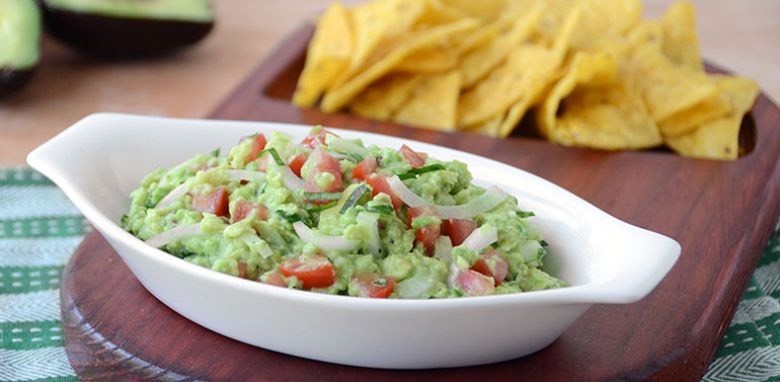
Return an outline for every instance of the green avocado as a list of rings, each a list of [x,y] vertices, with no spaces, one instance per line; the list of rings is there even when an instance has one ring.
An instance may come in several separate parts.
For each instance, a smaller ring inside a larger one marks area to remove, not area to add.
[[[0,5],[0,96],[7,94],[21,87],[31,78],[40,58],[40,36],[41,32],[40,11],[34,1],[28,0],[1,0]]]
[[[80,51],[90,55],[105,58],[131,58],[153,56],[177,50],[196,43],[206,37],[214,27],[214,12],[210,0],[42,0],[45,25],[48,32],[61,41]]]

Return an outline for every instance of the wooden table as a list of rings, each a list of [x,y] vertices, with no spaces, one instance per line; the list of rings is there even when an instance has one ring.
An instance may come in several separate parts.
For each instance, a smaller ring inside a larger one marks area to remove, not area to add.
[[[214,108],[270,50],[285,35],[327,5],[331,0],[216,0],[217,26],[208,39],[195,48],[163,59],[125,63],[96,62],[76,54],[54,41],[44,40],[44,60],[35,78],[24,90],[0,102],[0,166],[23,165],[28,151],[87,114],[102,111],[126,112],[183,117],[202,117]],[[699,25],[704,57],[723,67],[754,78],[775,101],[780,100],[780,75],[776,74],[780,61],[780,52],[773,37],[780,35],[780,0],[697,0]],[[645,0],[647,15],[658,16],[672,0]],[[341,1],[350,5],[357,0]]]

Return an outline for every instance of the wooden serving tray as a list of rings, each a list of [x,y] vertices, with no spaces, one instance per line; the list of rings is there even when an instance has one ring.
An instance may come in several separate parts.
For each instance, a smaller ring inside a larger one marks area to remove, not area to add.
[[[398,371],[356,368],[301,359],[245,345],[210,332],[171,311],[145,291],[99,234],[90,234],[74,255],[63,276],[62,302],[67,352],[76,371],[84,379],[137,378],[239,380],[387,380],[398,378],[413,380],[610,380],[614,379],[697,380],[703,375],[732,316],[741,295],[778,218],[780,193],[780,111],[763,93],[742,128],[750,153],[734,162],[687,159],[664,151],[610,152],[559,147],[537,139],[520,136],[502,140],[460,133],[442,133],[370,121],[345,114],[328,115],[314,109],[298,109],[289,103],[313,27],[307,24],[289,37],[210,116],[214,118],[273,121],[330,126],[376,132],[434,143],[496,159],[547,178],[622,220],[675,238],[683,247],[678,263],[650,296],[631,305],[597,305],[590,309],[552,345],[533,355],[502,363],[477,367],[418,371]]]

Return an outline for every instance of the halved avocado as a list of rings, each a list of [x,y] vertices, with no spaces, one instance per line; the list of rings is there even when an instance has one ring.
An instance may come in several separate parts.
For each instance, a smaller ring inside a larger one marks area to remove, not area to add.
[[[40,58],[40,39],[41,29],[40,12],[36,3],[29,0],[0,0],[0,96],[10,93],[23,86],[32,76]]]
[[[200,41],[212,30],[214,22],[214,12],[209,0],[41,0],[44,8],[44,18],[46,29],[51,35],[81,51],[94,56],[106,58],[130,58],[152,56],[176,50]]]

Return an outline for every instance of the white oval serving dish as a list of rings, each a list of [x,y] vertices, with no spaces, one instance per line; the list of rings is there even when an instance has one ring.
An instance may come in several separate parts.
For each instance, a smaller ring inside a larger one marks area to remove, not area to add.
[[[477,184],[495,184],[517,197],[520,208],[537,213],[532,220],[541,230],[551,249],[544,268],[571,285],[565,288],[508,295],[434,300],[388,300],[326,295],[271,286],[222,274],[186,262],[149,246],[121,228],[117,222],[129,207],[129,196],[146,174],[159,167],[170,167],[198,153],[206,153],[217,147],[230,148],[244,135],[281,130],[299,139],[306,135],[311,127],[273,123],[174,119],[113,114],[96,114],[86,117],[33,151],[27,158],[29,164],[57,184],[118,253],[145,288],[167,306],[200,325],[234,339],[263,348],[302,357],[348,365],[383,368],[431,368],[476,365],[512,359],[538,351],[551,343],[594,303],[624,304],[634,302],[651,292],[672,267],[682,250],[676,240],[624,223],[569,192],[537,176],[498,162],[448,148],[381,135],[334,129],[342,137],[363,139],[364,143],[399,148],[402,142],[442,160],[456,159],[468,164]]]

